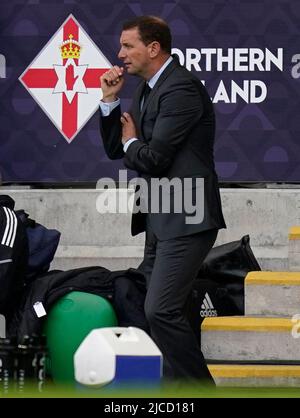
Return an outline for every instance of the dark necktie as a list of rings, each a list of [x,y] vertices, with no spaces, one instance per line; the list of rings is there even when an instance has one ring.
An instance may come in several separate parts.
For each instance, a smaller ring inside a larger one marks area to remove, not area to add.
[[[145,84],[142,97],[142,108],[143,108],[145,104],[152,89],[151,88],[148,84],[149,83],[145,83]]]

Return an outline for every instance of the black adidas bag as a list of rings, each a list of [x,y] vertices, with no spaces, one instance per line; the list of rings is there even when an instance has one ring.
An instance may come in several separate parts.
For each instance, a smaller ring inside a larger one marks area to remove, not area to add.
[[[25,281],[25,273],[27,268],[28,252],[28,243],[24,225],[20,220],[14,210],[15,201],[7,195],[0,195],[0,313],[4,315],[8,324],[16,308],[17,308],[24,289]]]
[[[211,250],[205,259],[194,283],[187,308],[188,317],[191,325],[199,341],[200,338],[200,329],[202,321],[206,317],[225,316],[244,315],[244,280],[248,272],[261,270],[259,265],[251,249],[249,235],[245,235],[239,240],[215,247]]]

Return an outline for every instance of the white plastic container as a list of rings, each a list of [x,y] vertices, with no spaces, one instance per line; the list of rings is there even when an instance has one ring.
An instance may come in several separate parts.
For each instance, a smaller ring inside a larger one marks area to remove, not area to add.
[[[113,381],[113,383],[128,382],[134,383],[140,381],[151,383],[157,382],[161,379],[162,373],[162,354],[154,342],[143,330],[133,327],[124,328],[118,327],[109,327],[107,328],[95,329],[88,334],[76,351],[74,357],[75,380],[84,385],[95,387],[105,385]]]

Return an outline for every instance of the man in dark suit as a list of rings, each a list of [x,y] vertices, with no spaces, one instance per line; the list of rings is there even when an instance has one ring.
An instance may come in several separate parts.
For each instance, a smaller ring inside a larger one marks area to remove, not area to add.
[[[118,55],[125,67],[114,66],[100,78],[103,95],[101,103],[101,131],[107,155],[112,159],[123,158],[127,168],[137,171],[148,187],[147,192],[140,195],[148,212],[142,211],[132,214],[132,235],[146,230],[144,259],[140,267],[147,279],[147,294],[145,304],[145,312],[151,331],[152,337],[162,351],[164,359],[164,373],[166,377],[181,379],[191,378],[212,380],[198,344],[185,315],[185,309],[193,282],[201,264],[216,240],[218,229],[225,227],[221,206],[218,182],[214,167],[213,148],[215,128],[215,118],[211,101],[205,88],[199,80],[179,64],[176,58],[171,56],[171,35],[169,27],[162,19],[152,16],[142,16],[124,24],[120,40],[121,48]],[[118,95],[124,83],[124,71],[130,74],[138,76],[143,79],[134,94],[131,113],[121,113]],[[163,179],[170,187],[164,189],[161,197],[168,200],[170,210],[165,211],[161,201],[153,211],[153,203],[159,201],[157,191],[151,193],[151,185]],[[172,185],[175,180],[184,187],[181,193]],[[195,218],[191,217],[190,207],[195,209]],[[199,209],[203,209],[203,216],[196,216]],[[202,183],[204,191],[198,194]],[[190,202],[186,202],[188,195]]]

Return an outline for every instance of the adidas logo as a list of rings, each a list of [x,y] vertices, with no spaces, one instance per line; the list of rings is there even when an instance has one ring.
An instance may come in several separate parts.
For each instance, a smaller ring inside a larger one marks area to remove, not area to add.
[[[214,317],[218,316],[217,310],[214,307],[208,293],[205,293],[204,299],[202,304],[201,306],[200,315],[202,318],[205,317]]]

